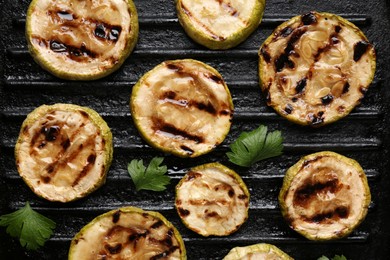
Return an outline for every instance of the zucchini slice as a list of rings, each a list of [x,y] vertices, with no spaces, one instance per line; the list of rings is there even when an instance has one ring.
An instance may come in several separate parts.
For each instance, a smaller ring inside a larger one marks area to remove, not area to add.
[[[354,107],[358,105],[366,92],[374,77],[376,65],[376,57],[373,45],[369,43],[362,31],[353,24],[339,16],[328,13],[311,12],[300,16],[297,16],[277,27],[273,33],[263,44],[259,52],[259,63],[260,85],[267,98],[267,104],[272,107],[282,116],[295,123],[303,125],[320,126],[333,122],[349,114]]]
[[[182,157],[195,157],[206,153],[212,150],[224,140],[230,129],[233,112],[233,105],[229,90],[221,76],[215,69],[199,61],[187,59],[183,60],[165,61],[144,75],[133,88],[130,102],[132,115],[135,124],[144,140],[157,149]]]
[[[15,149],[16,164],[20,175],[29,187],[39,196],[51,201],[67,202],[81,198],[100,187],[105,181],[108,170],[111,164],[113,154],[112,137],[111,131],[104,120],[93,109],[70,104],[56,104],[51,106],[44,105],[37,108],[28,115],[22,125]]]
[[[192,168],[182,179],[176,187],[176,195],[175,204],[177,211],[183,222],[188,228],[201,235],[206,237],[211,235],[220,236],[226,236],[234,232],[247,220],[248,216],[249,200],[250,194],[245,184],[239,175],[232,170],[218,163],[210,163]]]
[[[79,231],[72,240],[68,256],[68,260],[91,259],[135,259],[146,260],[155,259],[186,260],[186,250],[181,236],[174,226],[162,215],[157,212],[147,211],[134,207],[124,207],[106,213],[99,216],[94,219]]]
[[[307,238],[311,240],[328,240],[341,238],[347,236],[364,220],[371,200],[371,196],[366,176],[359,163],[354,160],[333,152],[325,151],[305,156],[287,171],[283,183],[279,196],[279,201],[282,213],[291,228]]]
[[[33,58],[43,68],[57,77],[70,80],[91,80],[101,78],[118,69],[129,55],[135,46],[138,38],[138,18],[136,8],[132,0],[98,0],[94,1],[78,0],[32,0],[27,13],[26,24],[26,36],[29,50]]]
[[[176,8],[179,20],[185,31],[194,41],[210,49],[229,49],[241,43],[257,28],[261,21],[265,6],[265,0],[248,0],[244,1],[240,0],[176,0]]]
[[[257,244],[243,247],[236,247],[231,250],[222,260],[293,260],[293,258],[288,255],[277,247],[273,245],[264,243]]]

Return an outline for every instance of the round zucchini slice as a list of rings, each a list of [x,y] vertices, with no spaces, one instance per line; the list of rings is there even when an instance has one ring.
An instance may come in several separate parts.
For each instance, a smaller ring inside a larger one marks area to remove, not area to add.
[[[293,258],[288,255],[277,247],[273,245],[264,243],[257,244],[243,247],[235,247],[222,259],[225,260],[266,260],[270,259],[275,260],[293,260]]]
[[[68,258],[69,260],[90,259],[155,259],[186,260],[186,250],[181,236],[174,226],[162,215],[158,212],[146,211],[133,207],[124,207],[106,213],[97,217],[84,227],[76,234],[71,243]]]
[[[118,69],[129,55],[135,46],[138,38],[138,18],[136,8],[132,0],[103,0],[91,1],[69,0],[32,0],[27,13],[26,24],[26,36],[29,50],[33,58],[43,68],[57,77],[70,80],[91,80],[101,78]]]
[[[206,237],[211,235],[220,236],[227,236],[234,232],[247,220],[248,216],[249,200],[250,194],[245,184],[239,175],[232,170],[218,163],[210,163],[192,168],[182,179],[176,187],[176,195],[175,204],[177,211],[183,222],[188,228],[201,235]]]
[[[113,154],[112,135],[110,130],[105,121],[93,109],[70,104],[56,104],[50,106],[44,105],[37,108],[28,115],[22,125],[15,149],[16,164],[20,175],[29,187],[39,196],[51,201],[67,202],[81,198],[92,192],[104,184],[108,170],[111,164]]]
[[[291,228],[298,232],[302,235],[311,240],[325,240],[338,239],[348,235],[362,222],[366,215],[371,200],[371,196],[366,176],[362,168],[356,161],[333,152],[325,151],[305,156],[288,170],[284,178],[283,185],[279,195],[279,201],[282,213]]]
[[[199,61],[187,59],[183,60],[165,61],[144,75],[133,88],[130,102],[132,115],[135,124],[144,140],[157,149],[182,157],[195,157],[206,153],[212,150],[224,140],[230,129],[233,112],[233,103],[227,86],[219,73],[213,68]]]
[[[176,7],[179,20],[185,31],[194,41],[210,49],[229,49],[241,43],[257,28],[261,21],[265,6],[265,0],[248,0],[244,1],[238,0],[176,0]]]
[[[358,105],[366,92],[374,77],[376,65],[376,57],[374,49],[361,30],[353,24],[337,15],[326,13],[311,12],[300,16],[297,16],[277,27],[274,32],[263,44],[259,52],[259,63],[260,85],[267,98],[267,104],[272,107],[282,116],[295,123],[303,125],[320,126],[333,122],[349,114],[354,107]]]

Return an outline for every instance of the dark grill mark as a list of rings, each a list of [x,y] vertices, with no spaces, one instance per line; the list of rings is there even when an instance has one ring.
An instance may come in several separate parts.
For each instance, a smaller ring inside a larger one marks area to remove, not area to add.
[[[342,28],[340,28],[342,27],[338,25],[336,26],[335,27],[335,32],[338,33],[340,32]]]
[[[122,245],[119,243],[114,246],[106,245],[105,244],[105,248],[110,254],[114,255],[112,254],[117,254],[121,252],[122,248]]]
[[[118,40],[122,29],[120,28],[122,27],[115,26],[113,27],[112,27],[108,35],[108,39],[115,42]]]
[[[226,109],[219,111],[219,114],[223,116],[225,116],[232,115],[231,111],[227,109]]]
[[[163,222],[160,220],[159,220],[150,227],[153,229],[157,229],[163,225]]]
[[[287,104],[284,110],[287,114],[291,114],[293,110],[293,107],[289,104]]]
[[[307,206],[310,202],[312,200],[316,199],[317,194],[320,193],[324,193],[329,192],[334,194],[335,193],[340,190],[340,185],[341,185],[338,180],[339,179],[333,179],[322,183],[311,183],[310,180],[306,180],[304,185],[298,189],[297,190],[294,194],[293,203],[294,205],[298,205],[303,207]]]
[[[179,206],[178,211],[181,217],[187,217],[190,213],[190,211],[182,208],[180,207]]]
[[[349,90],[350,86],[349,82],[346,82],[343,87],[342,94],[346,94]]]
[[[44,127],[41,129],[41,133],[45,135],[45,140],[49,142],[55,141],[60,132],[60,127],[58,126],[52,126],[50,127]]]
[[[270,63],[271,61],[271,57],[269,53],[266,49],[266,46],[264,46],[262,47],[260,52],[263,57],[263,59],[264,59],[266,63]]]
[[[284,27],[280,33],[280,36],[285,37],[289,36],[293,31],[294,30],[290,27],[285,27],[285,29]]]
[[[46,146],[46,142],[44,141],[40,144],[39,144],[38,148],[41,149]]]
[[[305,14],[301,16],[301,20],[304,26],[305,25],[310,25],[316,23],[317,23],[317,19],[314,13],[312,12]]]
[[[58,11],[57,14],[59,18],[63,20],[70,21],[74,20],[74,18],[73,14],[72,14],[67,11]]]
[[[49,183],[51,180],[51,178],[47,176],[42,176],[41,179],[44,183]]]
[[[360,87],[359,90],[361,94],[365,95],[368,89],[363,87]]]
[[[194,152],[195,151],[190,148],[184,145],[181,145],[180,148],[185,152],[190,155],[192,155]]]
[[[50,49],[55,52],[67,52],[67,48],[65,44],[55,41],[50,41]]]
[[[85,44],[83,44],[79,47],[68,45],[57,40],[48,40],[45,44],[46,46],[50,46],[50,48],[53,52],[60,53],[66,55],[71,59],[78,60],[80,60],[80,58],[96,58],[97,54],[86,48]],[[36,40],[40,42],[47,40],[41,39]]]
[[[205,217],[208,218],[216,218],[220,217],[218,213],[214,211],[206,214],[205,213]]]
[[[295,88],[295,89],[298,94],[304,91],[305,88],[307,83],[307,78],[304,78],[302,79],[298,82],[296,87]]]
[[[86,176],[93,166],[94,163],[96,158],[96,154],[90,154],[87,159],[87,163],[83,168],[82,170],[78,175],[72,184],[72,187],[76,186],[80,181],[80,180]]]
[[[327,105],[331,103],[333,101],[334,97],[330,94],[327,95],[321,98],[321,101],[323,105]]]
[[[204,141],[203,137],[193,135],[184,130],[178,129],[173,125],[166,123],[159,119],[154,118],[154,131],[159,132],[165,133],[184,138],[190,140],[194,141],[196,143],[201,143]]]
[[[88,156],[87,161],[89,164],[93,164],[94,163],[96,159],[96,155],[94,154],[92,154]]]
[[[309,114],[309,117],[312,125],[316,125],[321,124],[325,121],[324,120],[321,116],[317,116],[312,114]]]
[[[203,175],[201,173],[190,171],[191,172],[187,173],[187,179],[185,180],[189,181],[200,177]]]
[[[177,72],[182,70],[182,67],[175,64],[169,63],[165,65],[167,66],[167,68],[171,70],[173,70]]]
[[[366,53],[370,45],[368,42],[364,41],[358,41],[354,46],[354,54],[353,58],[355,62],[359,61],[362,56]]]
[[[69,138],[66,138],[61,144],[61,145],[64,150],[68,149],[70,145],[70,141]]]
[[[228,195],[231,199],[235,194],[235,193],[233,189],[231,189],[228,191]]]
[[[149,233],[150,232],[146,230],[144,233],[136,233],[129,235],[128,239],[130,243],[131,242],[136,242],[141,238],[145,238]]]
[[[164,93],[162,99],[168,98],[169,99],[175,99],[176,95],[176,93],[172,91],[168,91]]]
[[[301,37],[306,31],[306,29],[304,28],[298,28],[292,32],[289,40],[286,47],[281,55],[276,59],[274,64],[275,66],[276,71],[278,72],[282,71],[285,67],[292,69],[296,66],[295,65],[289,58],[290,55],[294,53],[294,46],[295,44]]]
[[[100,38],[105,39],[106,37],[106,31],[105,33],[106,28],[105,28],[104,24],[98,24],[96,27],[94,32],[95,36],[99,37]]]
[[[239,13],[238,14],[238,10],[237,10],[233,7],[232,7],[230,3],[226,3],[222,0],[217,0],[219,3],[231,16],[238,17]]]
[[[121,212],[119,210],[117,211],[113,214],[112,222],[114,223],[117,223],[119,221]]]
[[[190,101],[190,105],[194,105],[195,106],[200,110],[202,110],[214,115],[218,113],[217,112],[215,108],[211,103],[206,103],[208,104],[201,103],[194,101]]]
[[[293,101],[294,103],[298,101],[298,98],[297,97],[293,97],[292,99],[292,103]]]
[[[212,80],[218,84],[222,84],[223,83],[223,79],[220,77],[216,75],[212,74],[204,74],[206,77]]]
[[[345,111],[345,107],[341,105],[341,106],[338,107],[337,110],[339,113],[344,113]]]
[[[248,198],[248,196],[244,194],[240,194],[239,196],[238,194],[238,198],[241,200],[244,200]]]
[[[319,214],[317,214],[313,216],[308,218],[306,216],[305,220],[308,222],[321,223],[325,222],[330,219],[338,220],[342,218],[346,218],[348,217],[350,212],[349,208],[341,206],[339,207],[337,207],[334,211],[330,211]]]

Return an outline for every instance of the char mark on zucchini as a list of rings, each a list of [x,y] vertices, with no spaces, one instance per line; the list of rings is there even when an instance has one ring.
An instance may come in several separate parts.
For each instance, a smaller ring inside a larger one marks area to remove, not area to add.
[[[366,41],[358,41],[354,46],[354,53],[353,58],[355,62],[358,62],[361,58],[368,50],[370,46],[370,44]]]
[[[322,213],[316,214],[314,216],[308,217],[304,217],[304,220],[307,222],[322,223],[320,224],[327,223],[332,220],[337,221],[341,219],[344,219],[349,217],[350,211],[349,207],[340,206],[333,210],[327,211],[326,211]]]
[[[197,136],[190,133],[184,130],[179,129],[175,126],[171,124],[165,122],[161,119],[154,117],[153,118],[153,129],[155,133],[160,133],[163,135],[171,136],[174,138],[183,138],[185,139],[194,141],[196,143],[200,143],[204,142],[204,138],[201,136]]]

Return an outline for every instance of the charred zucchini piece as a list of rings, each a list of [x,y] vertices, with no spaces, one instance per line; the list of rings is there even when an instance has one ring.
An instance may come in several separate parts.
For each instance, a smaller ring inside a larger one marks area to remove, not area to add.
[[[43,68],[57,77],[70,80],[91,80],[101,78],[118,69],[129,55],[135,46],[138,38],[138,18],[136,8],[132,0],[99,0],[95,1],[77,0],[32,0],[27,13],[26,24],[26,36],[29,50],[33,58]]]
[[[81,198],[92,192],[104,184],[108,170],[111,164],[113,154],[112,137],[111,131],[104,120],[93,109],[69,104],[56,104],[50,106],[44,105],[37,108],[28,115],[22,125],[15,149],[16,164],[20,175],[28,186],[39,196],[51,201],[67,202]]]
[[[366,176],[359,163],[354,160],[333,152],[326,151],[308,155],[304,157],[288,170],[284,178],[283,185],[279,195],[279,201],[282,213],[284,217],[291,227],[302,235],[311,240],[325,240],[338,239],[348,235],[362,222],[366,215],[371,200],[371,196]]]
[[[275,246],[270,244],[260,243],[262,244],[258,244],[242,247],[236,247],[231,250],[223,259],[224,260],[279,260],[294,260],[290,256]]]
[[[311,12],[300,16],[297,16],[277,27],[273,33],[263,44],[259,52],[259,63],[260,85],[267,98],[267,104],[272,107],[282,116],[295,123],[303,125],[320,126],[333,122],[349,114],[354,107],[358,105],[366,92],[374,77],[376,65],[376,57],[373,45],[369,43],[362,31],[353,24],[337,15],[326,13]]]
[[[239,175],[232,170],[218,163],[210,163],[192,168],[182,179],[176,187],[176,197],[175,204],[177,211],[183,222],[188,228],[201,235],[206,237],[211,235],[220,236],[226,236],[234,232],[247,220],[248,216],[249,200],[250,194],[245,184]]]
[[[180,0],[176,0],[176,7],[179,21],[188,35],[196,42],[210,49],[229,49],[241,43],[257,28],[261,21],[265,6],[265,0]]]
[[[151,260],[155,259],[186,260],[186,250],[181,236],[174,226],[162,215],[158,212],[146,211],[133,207],[124,207],[106,213],[95,218],[76,234],[71,243],[68,258],[69,260],[90,259],[130,259]]]
[[[163,151],[182,157],[195,157],[209,152],[223,141],[230,129],[233,112],[233,105],[229,90],[221,76],[215,69],[199,61],[187,59],[183,60],[165,61],[144,75],[133,88],[130,102],[132,115],[135,124],[143,138],[152,146]]]

